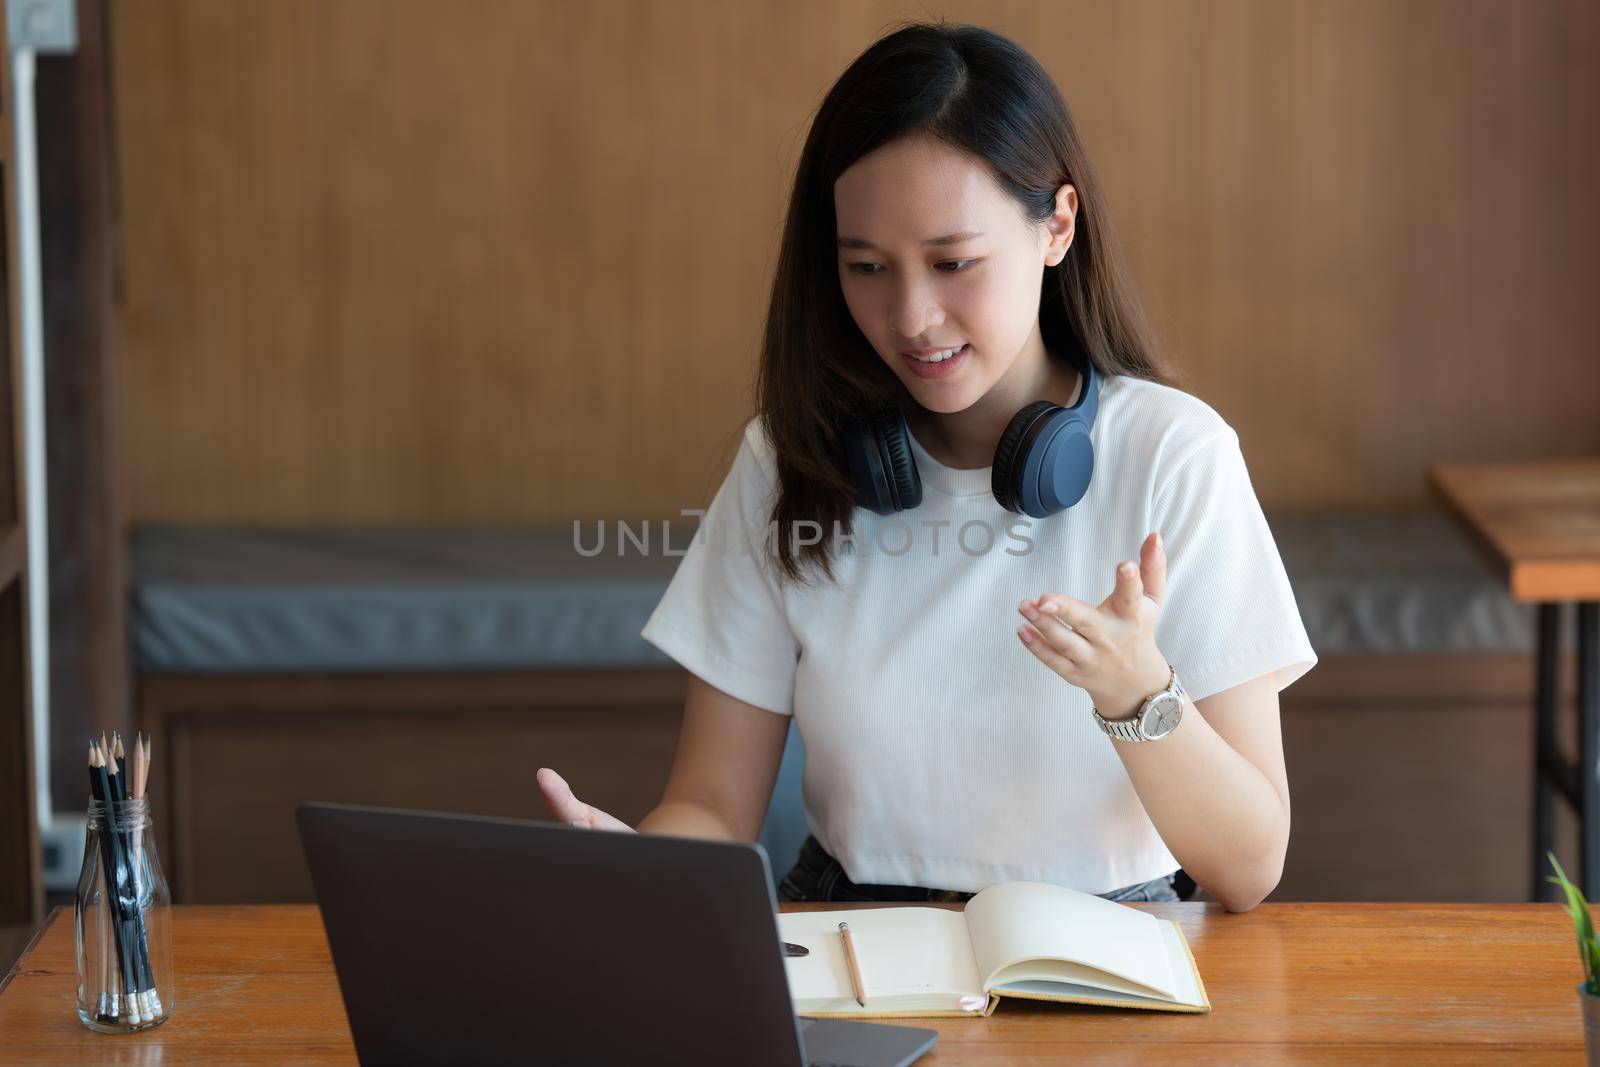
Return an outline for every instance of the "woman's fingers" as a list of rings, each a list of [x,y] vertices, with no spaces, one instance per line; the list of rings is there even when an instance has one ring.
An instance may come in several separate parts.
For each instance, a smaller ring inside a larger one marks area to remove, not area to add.
[[[1167,561],[1164,546],[1159,532],[1153,531],[1141,547],[1141,573],[1145,595],[1159,604],[1164,595]]]
[[[1030,652],[1059,676],[1070,682],[1078,673],[1078,666],[1032,627],[1025,624],[1019,628],[1019,633]]]
[[[1101,631],[1102,624],[1098,609],[1074,598],[1052,592],[1041,597],[1035,602],[1023,602],[1023,615],[1027,615],[1026,608],[1031,605],[1042,618],[1052,618],[1082,635],[1092,645]]]
[[[554,817],[560,821],[571,823],[576,821],[588,826],[588,805],[579,802],[566,782],[557,772],[549,768],[540,768],[536,774],[536,780]]]
[[[1054,614],[1037,612],[1029,620],[1033,627],[1053,649],[1079,665],[1085,664],[1093,657],[1093,647],[1082,634]]]
[[[536,780],[555,819],[579,828],[634,832],[634,828],[599,809],[578,800],[567,783],[557,772],[549,768],[540,768],[536,774]]]
[[[1116,567],[1114,592],[1110,598],[1115,610],[1126,619],[1137,620],[1141,603],[1145,592],[1139,566],[1131,561],[1124,561]]]

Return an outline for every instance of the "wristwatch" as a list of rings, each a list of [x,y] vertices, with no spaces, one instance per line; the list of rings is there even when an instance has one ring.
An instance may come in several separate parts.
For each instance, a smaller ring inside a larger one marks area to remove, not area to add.
[[[1117,720],[1107,720],[1094,708],[1094,718],[1106,734],[1115,740],[1131,742],[1157,741],[1171,734],[1178,724],[1188,695],[1169,662],[1170,677],[1167,688],[1149,697],[1131,717]]]

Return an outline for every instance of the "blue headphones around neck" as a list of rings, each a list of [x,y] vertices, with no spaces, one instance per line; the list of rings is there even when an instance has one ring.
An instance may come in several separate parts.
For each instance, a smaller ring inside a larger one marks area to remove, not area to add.
[[[1015,414],[997,444],[992,469],[993,494],[1000,505],[1010,511],[1042,519],[1075,505],[1086,493],[1093,475],[1093,449],[1090,435],[1097,412],[1100,383],[1091,361],[1084,357],[1079,368],[1084,378],[1077,402],[1067,408],[1046,400],[1030,403]],[[922,487],[910,446],[910,434],[900,406],[890,406],[853,421],[846,431],[846,451],[859,505],[883,516],[918,507],[922,498]]]

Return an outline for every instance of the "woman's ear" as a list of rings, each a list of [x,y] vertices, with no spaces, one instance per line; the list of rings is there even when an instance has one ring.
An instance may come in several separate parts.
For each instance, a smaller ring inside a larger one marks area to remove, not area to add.
[[[1065,257],[1075,235],[1075,220],[1079,198],[1075,189],[1071,184],[1064,184],[1056,191],[1055,210],[1046,225],[1050,235],[1046,250],[1045,264],[1052,267],[1058,265]]]

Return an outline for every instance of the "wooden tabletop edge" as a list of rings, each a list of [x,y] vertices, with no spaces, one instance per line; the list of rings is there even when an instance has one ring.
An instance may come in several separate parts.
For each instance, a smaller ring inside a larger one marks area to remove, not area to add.
[[[46,933],[65,909],[64,906],[56,906],[50,910],[44,921],[39,924],[4,976],[0,976],[0,994],[3,994],[13,978],[25,973],[24,965],[32,955]]]

